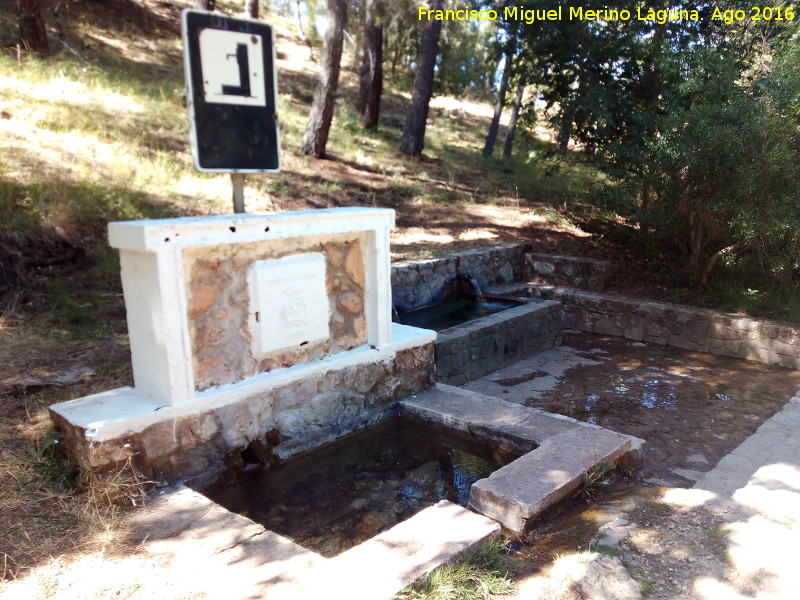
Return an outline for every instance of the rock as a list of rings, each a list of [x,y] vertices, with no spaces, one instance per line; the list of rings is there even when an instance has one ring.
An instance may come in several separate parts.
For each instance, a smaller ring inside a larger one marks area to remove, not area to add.
[[[555,272],[555,266],[553,263],[542,261],[533,261],[533,267],[536,273],[543,274],[551,274]]]
[[[601,555],[596,555],[586,564],[586,568],[582,576],[575,581],[575,587],[584,600],[641,600],[641,592],[639,586],[631,577],[618,558]]]
[[[38,378],[28,378],[17,381],[14,387],[24,393],[32,393],[51,386],[63,386],[76,384],[87,380],[95,376],[96,372],[91,368],[87,366],[76,366],[60,374],[48,377]]]
[[[520,585],[520,592],[514,600],[534,600],[534,598],[546,598],[550,600],[641,600],[642,596],[639,586],[631,577],[618,558],[597,554],[578,554],[561,558],[554,566],[550,576],[544,581],[539,581],[530,586],[524,584]]]
[[[351,293],[341,296],[340,303],[344,311],[349,314],[359,314],[363,309],[363,302],[360,294],[355,293]]]
[[[617,547],[621,541],[628,539],[632,528],[624,518],[617,518],[602,526],[599,531],[597,536],[594,541],[595,544],[611,547]]]

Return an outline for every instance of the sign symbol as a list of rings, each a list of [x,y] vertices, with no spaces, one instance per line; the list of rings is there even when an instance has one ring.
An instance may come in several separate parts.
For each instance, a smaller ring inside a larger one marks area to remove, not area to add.
[[[289,326],[297,326],[308,320],[308,309],[305,302],[302,298],[296,297],[287,300],[284,304],[281,314],[283,321]]]
[[[227,104],[245,106],[266,106],[265,72],[264,55],[261,47],[262,36],[257,34],[210,28],[200,30],[199,38],[200,64],[203,76],[204,100],[210,104]]]
[[[277,104],[274,62],[273,32],[270,26],[256,21],[224,17],[218,13],[186,9],[182,13],[185,72],[191,100],[188,104],[193,158],[198,170],[209,172],[260,172],[280,170],[280,146],[278,125],[274,116]]]
[[[235,57],[238,65],[240,84],[239,86],[227,85],[222,84],[222,93],[226,95],[236,95],[250,97],[250,77],[249,68],[248,49],[247,45],[238,43],[235,54],[227,54],[225,58]]]

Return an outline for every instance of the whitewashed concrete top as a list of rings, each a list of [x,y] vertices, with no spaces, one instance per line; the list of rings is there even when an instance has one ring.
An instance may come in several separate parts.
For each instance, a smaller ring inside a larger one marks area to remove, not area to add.
[[[326,235],[394,228],[396,212],[392,209],[357,207],[337,208],[295,211],[280,213],[259,213],[228,215],[221,215],[113,222],[108,225],[110,246],[118,249],[145,252],[157,251],[160,247],[171,246],[191,247],[281,239],[292,237]]]

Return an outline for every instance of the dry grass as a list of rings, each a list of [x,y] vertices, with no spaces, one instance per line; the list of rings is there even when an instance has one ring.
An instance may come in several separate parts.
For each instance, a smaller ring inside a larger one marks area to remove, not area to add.
[[[49,418],[44,410],[40,409],[16,426],[4,422],[0,434],[4,446],[0,476],[0,510],[3,532],[0,536],[0,560],[3,566],[2,579],[15,579],[25,575],[38,566],[49,562],[53,557],[97,552],[112,553],[127,552],[132,548],[126,522],[130,507],[142,505],[152,484],[136,471],[129,460],[114,470],[103,474],[77,472],[61,453],[58,440],[51,432]]]
[[[57,558],[85,553],[128,551],[129,543],[125,520],[126,507],[141,503],[146,484],[128,465],[104,476],[93,475],[81,479],[69,474],[70,466],[60,455],[52,435],[52,427],[46,407],[53,403],[127,383],[129,379],[129,366],[116,369],[108,361],[127,360],[127,351],[121,351],[117,342],[83,342],[67,340],[54,329],[48,337],[30,326],[15,313],[7,310],[0,315],[0,402],[3,408],[0,418],[0,563],[3,579],[11,580],[26,576],[32,570]],[[88,373],[101,373],[69,385],[52,383],[59,374],[75,366],[86,366]],[[114,373],[102,374],[110,366]]]

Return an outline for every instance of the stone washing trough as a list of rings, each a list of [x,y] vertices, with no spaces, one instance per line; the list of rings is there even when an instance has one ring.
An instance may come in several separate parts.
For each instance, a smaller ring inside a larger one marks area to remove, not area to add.
[[[414,307],[396,314],[396,320],[403,324],[436,331],[435,360],[438,381],[452,385],[461,385],[551,347],[562,326],[563,308],[561,302],[529,297],[524,294],[483,294],[477,282],[470,276],[459,273],[444,282],[437,292],[438,302],[420,307]]]
[[[523,298],[516,307],[440,332],[438,347],[435,332],[391,322],[392,303],[410,293],[418,307],[438,302],[435,274],[445,280],[470,271],[481,286],[522,280],[523,251],[513,247],[466,253],[433,265],[408,265],[408,274],[389,266],[389,232],[394,224],[393,210],[347,208],[270,214],[226,215],[109,224],[110,245],[119,249],[135,384],[51,406],[52,419],[64,436],[65,452],[87,470],[103,471],[128,462],[148,477],[166,482],[208,483],[228,466],[245,468],[254,460],[265,466],[327,443],[398,413],[519,452],[522,456],[470,486],[468,509],[443,500],[339,555],[328,559],[216,504],[187,487],[163,496],[142,514],[138,527],[150,551],[190,560],[200,545],[225,569],[198,573],[211,597],[327,598],[388,598],[414,580],[505,529],[518,534],[544,509],[573,493],[581,485],[585,471],[600,463],[638,457],[642,441],[562,417],[434,382],[434,363],[445,381],[466,382],[547,347],[561,328],[561,302]],[[399,274],[398,297],[393,298],[393,273]],[[489,282],[487,272],[500,278]]]
[[[585,471],[601,462],[638,461],[644,443],[637,438],[608,431],[600,427],[442,384],[400,401],[398,409],[401,416],[448,429],[522,453],[521,457],[472,485],[468,509],[444,500],[423,510],[389,529],[333,558],[324,557],[240,515],[234,514],[189,488],[165,496],[150,507],[137,526],[140,535],[147,538],[147,549],[155,554],[180,552],[178,544],[215,544],[224,550],[216,554],[225,564],[225,586],[219,586],[219,597],[268,597],[272,600],[301,600],[345,594],[352,599],[388,599],[421,576],[507,530],[520,535],[528,523],[547,508],[568,497],[582,485]],[[165,525],[177,517],[179,521],[172,526]]]
[[[438,381],[452,385],[461,385],[544,350],[552,346],[556,337],[561,330],[562,304],[556,301],[510,296],[486,296],[499,300],[516,303],[513,307],[438,331],[435,348],[435,358]]]

